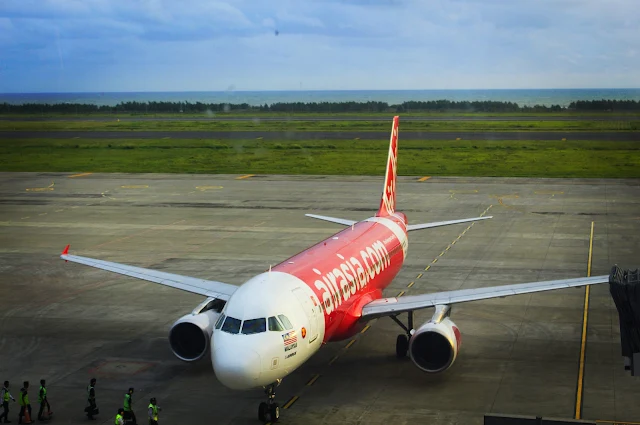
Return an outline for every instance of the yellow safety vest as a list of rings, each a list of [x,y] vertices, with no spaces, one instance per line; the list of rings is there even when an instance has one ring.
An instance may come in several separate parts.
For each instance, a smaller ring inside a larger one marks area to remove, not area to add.
[[[115,418],[115,420],[114,424],[116,425],[120,425],[121,421],[123,420],[123,416],[119,414],[117,414]]]
[[[20,403],[19,401],[20,406],[26,406],[30,404],[27,390],[23,388],[21,391],[20,399]]]
[[[153,420],[158,421],[158,409],[157,405],[149,404],[148,408],[152,408],[153,410]]]

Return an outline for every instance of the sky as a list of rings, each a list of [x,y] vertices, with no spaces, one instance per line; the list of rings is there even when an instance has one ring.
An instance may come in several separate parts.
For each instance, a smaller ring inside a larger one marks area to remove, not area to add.
[[[233,1],[195,0],[0,0],[0,92],[200,91],[241,90],[320,90],[557,88],[640,88],[640,0],[241,0]]]

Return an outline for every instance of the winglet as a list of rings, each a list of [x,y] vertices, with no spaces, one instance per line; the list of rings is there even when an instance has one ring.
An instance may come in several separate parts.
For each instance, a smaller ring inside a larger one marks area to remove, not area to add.
[[[70,249],[70,244],[68,244],[65,248],[61,254],[61,256],[63,256],[68,255],[69,247]],[[67,262],[67,260],[64,261]]]

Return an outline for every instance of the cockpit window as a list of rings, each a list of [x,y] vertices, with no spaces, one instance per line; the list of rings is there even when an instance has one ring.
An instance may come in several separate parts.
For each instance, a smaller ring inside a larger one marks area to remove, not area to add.
[[[264,332],[266,331],[266,319],[262,318],[257,319],[245,320],[242,326],[242,334],[254,334]]]
[[[241,325],[241,320],[235,318],[229,317],[227,317],[223,325],[222,326],[221,330],[232,334],[236,334],[239,333]]]
[[[226,317],[224,314],[221,314],[218,319],[215,325],[215,329],[220,329],[220,328]]]
[[[285,329],[290,330],[294,328],[288,318],[284,315],[280,314],[282,315],[278,315],[278,317],[282,323],[284,325]]]
[[[269,331],[282,331],[285,329],[284,328],[281,323],[280,323],[276,317],[273,316],[268,318],[268,323]]]

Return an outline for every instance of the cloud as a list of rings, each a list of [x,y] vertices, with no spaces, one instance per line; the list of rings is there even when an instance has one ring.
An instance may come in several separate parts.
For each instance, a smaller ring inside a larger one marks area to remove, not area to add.
[[[4,0],[0,6],[0,91],[116,91],[223,90],[232,84],[239,90],[299,89],[300,85],[308,89],[386,89],[574,87],[640,87],[640,58],[637,47],[640,34],[637,0],[517,0],[329,0],[302,2],[296,0],[232,1],[187,0]]]

